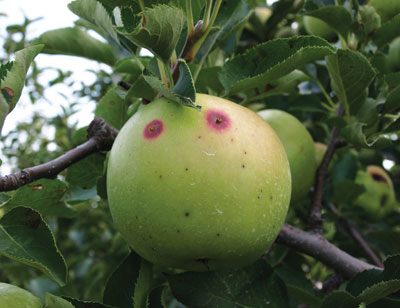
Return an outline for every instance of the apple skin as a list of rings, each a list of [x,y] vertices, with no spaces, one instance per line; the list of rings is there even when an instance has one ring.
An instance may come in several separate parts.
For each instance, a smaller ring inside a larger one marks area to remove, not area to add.
[[[369,0],[368,4],[374,7],[377,12],[381,17],[382,22],[386,22],[392,18],[396,15],[400,13],[400,1],[398,0]]]
[[[397,205],[395,194],[392,182],[385,170],[378,166],[372,165],[367,167],[366,171],[361,170],[357,172],[355,183],[364,185],[366,191],[357,197],[358,198],[354,201],[354,205],[362,207],[371,219],[376,220],[384,217],[395,209]]]
[[[302,123],[296,118],[290,114],[281,110],[267,109],[257,113],[275,130],[285,149],[289,161],[292,180],[292,202],[298,201],[304,198],[313,184],[317,167],[315,146],[312,137]]]
[[[289,165],[284,149],[272,128],[255,113],[248,109],[227,100],[203,94],[196,94],[196,104],[202,106],[201,112],[169,101],[163,98],[143,106],[131,117],[118,134],[110,153],[107,176],[107,188],[110,208],[114,223],[130,246],[140,255],[154,264],[186,270],[201,271],[245,266],[260,258],[276,238],[284,221],[290,200],[291,182]]]
[[[5,283],[0,282],[0,307],[9,308],[43,308],[43,304],[42,301],[31,293],[23,289],[13,285]]]
[[[319,36],[326,39],[328,41],[333,39],[337,36],[335,31],[325,22],[318,18],[311,16],[304,16],[303,19],[304,27],[308,34],[313,35]]]

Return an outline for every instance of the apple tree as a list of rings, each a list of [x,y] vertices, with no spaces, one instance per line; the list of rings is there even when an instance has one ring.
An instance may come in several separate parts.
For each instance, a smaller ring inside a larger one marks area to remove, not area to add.
[[[86,58],[110,67],[94,72],[96,79],[91,85],[80,85],[62,113],[52,119],[36,112],[28,122],[18,124],[13,131],[2,135],[2,154],[14,171],[0,176],[0,307],[64,308],[251,307],[308,308],[400,307],[400,118],[400,8],[396,0],[280,0],[273,3],[255,0],[74,0],[67,7],[80,18],[70,27],[47,31],[32,40],[25,38],[33,21],[27,19],[22,25],[9,25],[3,46],[6,56],[0,60],[0,128],[17,104],[24,90],[33,103],[46,97],[45,89],[60,83],[76,85],[69,72],[53,67],[58,76],[46,84],[38,77],[47,69],[36,66],[35,58],[43,54]],[[78,97],[85,97],[97,103],[89,126],[80,128],[71,119],[76,111]]]

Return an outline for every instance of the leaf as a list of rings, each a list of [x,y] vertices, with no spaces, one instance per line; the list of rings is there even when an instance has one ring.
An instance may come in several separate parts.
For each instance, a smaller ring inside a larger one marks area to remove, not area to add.
[[[1,133],[4,122],[7,115],[9,111],[10,106],[9,105],[6,100],[2,94],[0,94],[0,133]]]
[[[82,57],[107,64],[111,66],[115,63],[116,59],[113,53],[111,46],[96,39],[91,36],[86,32],[75,27],[73,28],[65,28],[47,31],[34,41],[34,42],[46,44],[43,53],[54,54],[58,54]]]
[[[312,283],[303,275],[305,274],[295,270],[288,266],[283,265],[274,269],[274,273],[275,273],[285,282],[289,295],[295,298],[299,304],[304,304],[311,308],[319,308],[321,303],[321,299],[317,295],[314,289]]]
[[[116,269],[108,280],[103,295],[103,302],[117,308],[129,308],[136,307],[138,308],[145,307],[146,301],[151,289],[152,281],[152,266],[150,263],[143,259],[133,251],[132,251]]]
[[[342,129],[341,134],[348,142],[357,147],[365,148],[369,148],[380,149],[390,146],[392,142],[389,135],[385,133],[382,133],[378,135],[367,138],[362,129],[367,125],[363,123],[357,122],[347,126]]]
[[[201,18],[201,14],[206,2],[203,0],[191,0],[191,4],[192,8],[193,18],[195,22]],[[171,0],[170,2],[179,7],[182,8],[183,11],[186,12],[186,0]]]
[[[400,85],[394,89],[387,95],[386,100],[383,106],[383,110],[382,113],[389,113],[394,112],[400,108]]]
[[[231,93],[236,93],[251,88],[263,86],[286,75],[310,62],[323,58],[334,53],[336,49],[323,39],[313,36],[298,37],[281,39],[277,39],[261,44],[225,63],[219,75],[219,78],[225,89]]]
[[[389,88],[389,90],[392,90],[400,85],[400,72],[396,72],[394,73],[393,73],[385,75],[385,80]]]
[[[193,103],[196,99],[196,90],[194,86],[193,79],[189,68],[185,61],[185,60],[180,59],[179,62],[180,63],[179,70],[179,78],[172,90],[180,97],[186,102],[186,101],[190,101],[191,102],[190,106],[194,108]]]
[[[367,87],[375,76],[375,72],[368,60],[360,53],[355,51],[339,49],[335,55],[331,55],[327,57],[327,67],[331,80],[331,86],[336,95],[345,108],[347,115],[356,114],[361,106],[364,102],[367,96]]]
[[[36,268],[41,271],[61,286],[65,286],[67,275],[67,267],[64,259],[56,245],[54,237],[48,225],[42,218],[39,213],[27,208],[22,207],[18,207],[5,214],[0,221],[0,253],[14,260]]]
[[[239,269],[194,273],[196,272],[188,272],[176,275],[167,275],[173,295],[182,303],[192,308],[205,307],[211,308],[215,307],[219,308],[260,307],[282,308],[289,307],[285,286],[279,277],[273,273],[272,268],[264,261],[259,261],[248,267]]]
[[[239,29],[243,27],[247,20],[250,15],[251,11],[245,0],[232,0],[228,1],[224,0],[221,6],[216,19],[214,25],[213,25],[215,32],[210,34],[203,43],[196,56],[200,60],[207,56],[211,50],[220,45],[229,37],[237,33]]]
[[[350,180],[346,179],[338,182],[333,183],[333,201],[337,204],[341,204],[345,203],[350,204],[361,194],[365,191],[365,187],[362,185],[355,183],[354,180]]]
[[[139,24],[132,32],[122,27],[117,28],[119,33],[127,38],[139,47],[147,48],[166,63],[170,58],[180,37],[185,21],[185,17],[182,11],[178,8],[164,5],[160,5],[146,9]]]
[[[355,308],[360,306],[358,306],[361,302],[361,301],[352,296],[350,293],[343,291],[334,291],[324,298],[324,299],[321,305],[321,308]]]
[[[68,4],[68,8],[74,13],[80,17],[93,24],[100,28],[104,32],[103,35],[105,37],[109,40],[113,42],[118,43],[119,42],[117,34],[112,24],[111,18],[105,9],[98,1],[94,0],[76,0]]]
[[[76,212],[65,204],[63,198],[67,190],[66,184],[56,179],[53,180],[44,178],[24,186],[18,189],[13,196],[3,207],[4,209],[9,210],[16,207],[23,206],[33,209],[43,215],[47,215],[71,218],[76,216]]]
[[[0,88],[1,86],[1,82],[4,80],[8,73],[11,69],[14,63],[14,61],[10,61],[12,62],[8,62],[4,64],[1,64],[0,67]]]
[[[382,47],[389,43],[394,39],[399,36],[400,36],[400,14],[397,14],[397,15],[387,22],[382,25],[375,33],[372,38],[375,43],[378,47]]]
[[[68,297],[65,297],[63,298],[72,304],[73,304],[73,307],[78,308],[115,308],[113,307],[105,304],[88,301],[83,301]]]
[[[216,96],[220,96],[218,94],[222,93],[224,89],[218,78],[218,75],[222,67],[216,66],[213,67],[207,67],[202,69],[199,74],[196,81],[196,91],[199,93],[204,93],[215,94]]]
[[[185,106],[192,107],[198,110],[200,110],[200,106],[195,105],[193,101],[192,101],[190,97],[181,96],[181,95],[175,93],[172,89],[168,88],[163,84],[161,80],[156,77],[152,76],[143,76],[148,85],[166,98],[174,102],[179,104],[183,104]]]
[[[118,86],[114,86],[109,88],[107,92],[101,99],[97,105],[95,111],[95,116],[102,118],[109,124],[113,127],[119,130],[127,120],[127,105],[126,103],[117,92]]]
[[[143,98],[149,101],[152,101],[157,95],[158,91],[151,86],[147,81],[144,74],[141,74],[135,81],[131,86],[127,93],[126,94],[126,99],[135,98]]]
[[[166,308],[168,307],[166,303],[166,297],[168,289],[168,285],[164,285],[157,287],[152,290],[148,298],[148,302],[146,308]]]
[[[362,272],[355,276],[347,285],[346,290],[362,301],[368,304],[372,303],[391,294],[400,290],[400,255],[396,255],[387,258],[384,262],[384,271],[370,270]]]
[[[30,66],[33,60],[42,49],[45,45],[35,45],[23,49],[17,52],[15,56],[15,60],[13,65],[11,69],[6,76],[1,84],[1,93],[2,99],[0,100],[0,104],[3,105],[5,100],[9,106],[9,112],[11,112],[15,106],[19,99],[25,82],[25,77]]]
[[[44,308],[76,308],[71,303],[64,299],[54,295],[47,293],[45,295],[46,303]]]

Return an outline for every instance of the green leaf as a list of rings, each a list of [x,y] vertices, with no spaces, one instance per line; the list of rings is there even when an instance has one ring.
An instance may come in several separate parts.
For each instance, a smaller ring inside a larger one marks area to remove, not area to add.
[[[360,306],[358,306],[361,302],[360,300],[354,297],[349,293],[344,291],[334,291],[324,298],[324,299],[321,305],[321,308],[356,308]]]
[[[346,179],[338,182],[333,183],[333,201],[337,204],[341,204],[345,203],[350,204],[361,194],[365,191],[365,187],[362,185],[355,183],[354,180],[350,180]]]
[[[215,31],[208,36],[202,45],[197,55],[198,59],[202,59],[208,55],[210,51],[219,46],[228,38],[236,33],[243,27],[247,20],[250,15],[251,11],[245,0],[231,0],[229,1],[224,1],[219,10],[217,17],[213,26]]]
[[[352,50],[345,50],[339,49],[335,55],[331,55],[327,57],[327,66],[331,80],[331,86],[339,100],[345,108],[347,115],[356,114],[361,106],[364,102],[367,96],[367,87],[375,76],[375,72],[368,60],[360,53]]]
[[[224,89],[221,83],[218,78],[218,75],[221,69],[222,68],[218,66],[214,66],[212,67],[207,67],[202,69],[199,74],[196,80],[196,85],[195,85],[197,93],[206,93],[213,94],[217,96],[222,93]]]
[[[277,275],[273,273],[272,268],[264,261],[259,261],[248,267],[240,269],[196,273],[194,272],[188,272],[176,275],[167,275],[173,295],[182,303],[192,308],[202,307],[217,308],[261,307],[282,308],[289,307],[285,285]]]
[[[6,117],[9,111],[10,106],[9,105],[6,100],[2,94],[0,94],[0,133],[1,135],[2,128]]]
[[[95,112],[95,116],[102,118],[109,124],[116,129],[120,129],[127,120],[127,105],[126,103],[117,92],[118,86],[114,86],[109,88],[107,92],[101,99],[96,107]]]
[[[13,65],[11,69],[6,76],[1,84],[1,94],[2,98],[0,101],[3,110],[4,112],[4,100],[6,101],[9,107],[9,112],[11,112],[15,106],[19,99],[25,82],[25,77],[30,66],[33,60],[42,49],[45,46],[41,45],[35,45],[23,49],[17,52],[15,56],[15,60]]]
[[[382,134],[372,136],[367,138],[363,131],[366,124],[357,122],[342,128],[341,134],[348,142],[357,147],[365,148],[369,148],[371,147],[375,149],[380,149],[385,148],[391,145],[392,143],[390,136],[385,133],[380,133]]]
[[[148,262],[132,251],[116,269],[108,280],[103,296],[103,302],[117,308],[130,308],[134,307],[140,308],[146,306],[147,298],[150,292],[152,284],[152,265]]]
[[[191,0],[192,11],[193,15],[194,22],[195,22],[201,18],[201,14],[206,2],[207,1],[201,0]],[[170,2],[179,7],[185,12],[186,12],[186,0],[171,0]]]
[[[100,153],[94,153],[70,166],[67,170],[66,180],[70,185],[80,187],[84,189],[88,189],[96,186],[98,177],[102,176],[104,167],[104,163],[106,156]]]
[[[47,31],[34,41],[34,42],[46,44],[43,53],[66,55],[82,57],[104,63],[112,66],[116,60],[111,46],[96,39],[91,36],[86,32],[75,27],[73,28],[65,28]]]
[[[219,78],[225,89],[231,93],[236,93],[250,88],[261,87],[288,74],[294,70],[302,67],[308,63],[325,57],[334,53],[336,49],[323,39],[313,36],[298,37],[272,40],[265,43],[261,44],[225,63],[220,73]]]
[[[93,302],[91,301],[83,301],[68,297],[64,297],[64,299],[68,301],[72,304],[73,304],[73,307],[78,308],[116,308],[105,304]],[[131,306],[130,308],[132,308]]]
[[[389,88],[389,90],[393,90],[395,88],[399,86],[400,82],[400,72],[396,72],[394,73],[393,73],[385,75],[385,80]]]
[[[170,58],[180,37],[185,21],[185,16],[181,10],[175,7],[160,5],[146,9],[139,24],[132,32],[122,27],[117,28],[120,34],[123,35],[139,47],[143,47],[148,49],[152,52],[164,62],[167,62]]]
[[[46,303],[44,308],[76,308],[71,303],[64,299],[54,295],[47,293],[45,295]]]
[[[166,296],[169,289],[167,285],[164,285],[157,287],[152,290],[148,298],[148,302],[146,308],[167,308],[168,306],[166,300]]]
[[[27,208],[22,207],[18,207],[5,214],[0,221],[0,253],[7,257],[38,269],[60,285],[65,286],[67,275],[67,267],[64,259],[56,245],[54,237],[48,225],[42,218],[39,213]]]
[[[387,22],[382,25],[375,33],[372,38],[375,43],[378,47],[382,47],[389,43],[394,39],[399,36],[400,36],[400,14],[397,14],[397,15]]]
[[[274,269],[274,273],[276,273],[285,283],[287,288],[288,294],[296,299],[298,303],[304,304],[311,308],[319,308],[322,300],[318,297],[312,284],[304,275],[304,274],[288,266],[283,265]]]
[[[306,15],[318,18],[327,23],[334,30],[344,38],[347,38],[348,33],[351,28],[352,22],[353,24],[352,18],[350,13],[345,7],[336,5],[329,5],[307,12]]]
[[[185,60],[180,59],[179,62],[180,63],[179,70],[179,78],[172,90],[180,97],[185,101],[190,101],[192,102],[191,106],[192,106],[196,99],[196,90],[194,86],[193,79],[189,68],[185,61]]]
[[[56,179],[46,179],[44,178],[24,186],[18,189],[13,196],[3,207],[6,211],[21,206],[27,207],[37,211],[43,215],[47,215],[71,218],[77,215],[74,210],[67,206],[63,199],[67,189],[66,184]]]
[[[131,86],[127,93],[126,94],[126,99],[135,98],[143,98],[149,101],[151,101],[156,97],[158,92],[157,89],[155,89],[148,83],[144,74],[141,74],[135,81]]]
[[[100,28],[104,32],[103,36],[110,40],[114,42],[119,42],[117,34],[112,24],[111,18],[105,9],[98,1],[94,0],[76,0],[68,4],[68,8],[74,13],[80,17],[93,24]]]
[[[14,63],[13,61],[9,62],[6,63],[0,65],[0,88],[1,86],[1,82],[4,80],[8,73],[11,69]]]
[[[161,80],[156,77],[152,76],[143,76],[143,77],[149,86],[166,98],[176,103],[180,104],[200,110],[200,106],[195,105],[191,98],[189,97],[182,96],[176,93],[171,89],[166,87],[162,82]]]
[[[387,95],[386,100],[383,106],[383,110],[382,113],[389,113],[394,112],[399,109],[400,105],[400,85],[394,89]]]

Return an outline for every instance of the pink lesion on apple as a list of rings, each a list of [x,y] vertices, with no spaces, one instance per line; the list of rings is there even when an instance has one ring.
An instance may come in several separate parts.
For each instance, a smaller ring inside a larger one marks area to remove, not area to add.
[[[210,109],[212,110],[207,110],[206,114],[206,118],[208,126],[215,130],[219,132],[221,132],[225,131],[229,129],[231,125],[231,120],[229,116],[224,112],[220,110]]]
[[[143,131],[143,136],[145,139],[152,140],[156,139],[159,135],[160,136],[164,129],[164,125],[162,121],[157,119],[153,120],[147,124]]]

